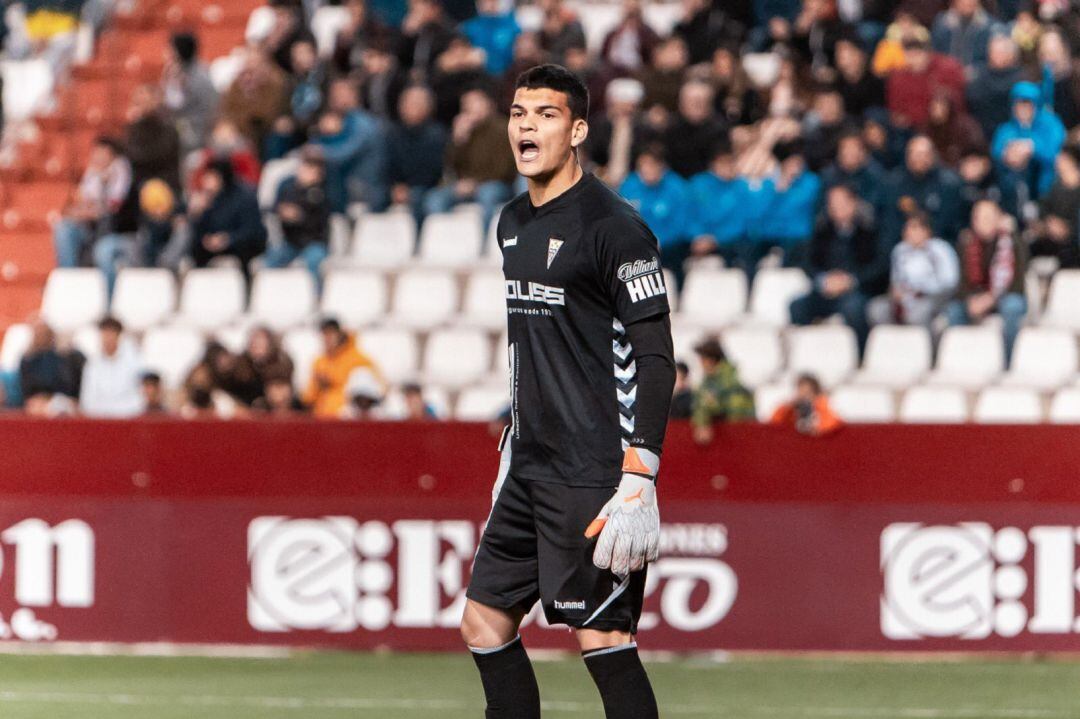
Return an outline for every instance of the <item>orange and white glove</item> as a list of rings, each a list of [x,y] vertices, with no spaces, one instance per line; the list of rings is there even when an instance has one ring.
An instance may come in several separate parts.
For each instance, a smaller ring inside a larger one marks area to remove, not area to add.
[[[622,479],[614,495],[603,507],[584,533],[587,538],[598,537],[593,556],[593,564],[601,569],[610,569],[614,574],[623,577],[634,571],[642,570],[648,562],[655,561],[659,555],[660,523],[656,492],[655,479],[660,457],[647,449],[631,448],[625,452]]]

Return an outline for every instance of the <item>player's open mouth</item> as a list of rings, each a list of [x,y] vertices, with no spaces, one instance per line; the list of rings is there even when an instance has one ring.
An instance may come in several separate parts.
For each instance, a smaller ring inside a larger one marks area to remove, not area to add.
[[[528,162],[537,159],[539,155],[539,148],[536,143],[530,140],[523,140],[518,143],[519,154],[522,160]]]

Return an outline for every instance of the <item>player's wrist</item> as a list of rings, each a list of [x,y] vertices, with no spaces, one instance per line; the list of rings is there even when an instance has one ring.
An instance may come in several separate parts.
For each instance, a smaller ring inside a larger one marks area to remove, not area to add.
[[[630,447],[624,453],[622,468],[623,477],[632,476],[640,477],[655,481],[659,469],[660,457],[657,453],[642,447]]]

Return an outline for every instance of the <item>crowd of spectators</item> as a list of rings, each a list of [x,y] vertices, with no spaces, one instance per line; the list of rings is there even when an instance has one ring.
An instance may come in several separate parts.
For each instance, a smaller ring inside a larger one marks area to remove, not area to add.
[[[663,262],[681,286],[688,264],[714,254],[753,278],[763,260],[805,269],[813,289],[790,305],[790,321],[804,325],[838,314],[853,328],[861,349],[873,323],[912,323],[938,330],[1001,315],[1007,354],[1027,312],[1024,283],[1029,268],[1079,267],[1080,152],[1077,148],[1080,84],[1073,49],[1080,44],[1080,13],[1067,3],[1037,0],[683,0],[679,20],[669,29],[650,26],[640,0],[622,1],[619,20],[593,47],[572,3],[537,0],[533,15],[518,13],[510,1],[340,0],[346,12],[331,46],[320,52],[310,22],[314,2],[273,0],[253,12],[228,85],[217,91],[192,34],[176,34],[161,82],[136,91],[122,132],[97,142],[75,200],[55,230],[60,265],[97,264],[110,279],[124,265],[203,266],[232,256],[246,273],[255,262],[273,267],[302,262],[317,279],[328,252],[329,217],[359,202],[375,213],[400,204],[418,223],[461,202],[479,203],[486,223],[517,189],[504,116],[517,72],[542,61],[560,62],[582,77],[591,89],[590,134],[580,154],[584,164],[636,206],[659,237]],[[263,164],[287,156],[299,157],[299,170],[278,187],[268,220],[260,213],[255,191]],[[723,387],[723,372],[714,365],[706,382]],[[365,411],[334,392],[345,411]],[[281,396],[279,405],[308,400]]]

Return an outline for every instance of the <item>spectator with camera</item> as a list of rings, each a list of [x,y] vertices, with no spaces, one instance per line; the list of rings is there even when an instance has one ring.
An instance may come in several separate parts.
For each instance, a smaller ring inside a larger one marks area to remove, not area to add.
[[[833,410],[819,381],[813,374],[802,374],[797,378],[795,398],[776,409],[769,420],[770,425],[782,427],[791,427],[800,433],[815,436],[821,436],[832,432],[842,427],[842,422]]]

